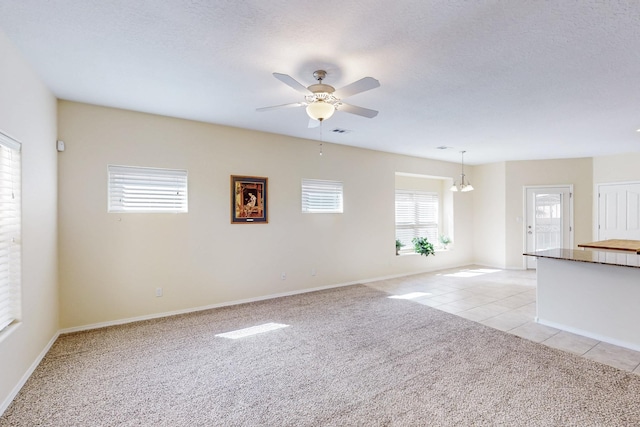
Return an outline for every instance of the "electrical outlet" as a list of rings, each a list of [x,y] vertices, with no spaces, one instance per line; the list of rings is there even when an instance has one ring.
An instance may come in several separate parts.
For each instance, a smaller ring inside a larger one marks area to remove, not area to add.
[[[311,276],[316,276],[316,269],[312,269],[311,272]]]
[[[162,297],[163,295],[163,289],[161,287],[157,287],[159,288],[156,288],[155,295],[157,297]]]
[[[286,274],[284,271],[281,275],[281,279],[284,280],[286,280]]]

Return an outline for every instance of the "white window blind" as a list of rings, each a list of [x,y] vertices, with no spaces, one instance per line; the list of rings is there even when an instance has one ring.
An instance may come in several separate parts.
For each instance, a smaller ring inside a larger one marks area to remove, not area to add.
[[[0,134],[0,330],[5,328],[20,317],[21,269],[21,167],[20,143],[1,133]]]
[[[180,212],[188,212],[187,170],[179,170],[118,166],[109,165],[108,170],[108,212],[117,212],[178,213]]]
[[[343,213],[343,183],[338,181],[334,181],[307,179],[302,179],[302,213]]]
[[[426,237],[432,243],[437,246],[438,240],[439,197],[438,193],[403,190],[396,190],[395,201],[396,227],[396,238],[406,245],[407,250],[411,250],[413,247],[412,239],[416,237]]]

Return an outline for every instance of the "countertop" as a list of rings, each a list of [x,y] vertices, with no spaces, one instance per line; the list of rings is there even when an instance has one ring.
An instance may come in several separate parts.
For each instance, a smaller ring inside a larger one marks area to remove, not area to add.
[[[551,249],[526,253],[522,255],[571,261],[628,267],[640,268],[640,255],[633,253],[625,253],[605,251],[587,250],[559,249]]]
[[[610,250],[614,250],[635,253],[637,254],[640,253],[640,241],[638,240],[612,239],[600,241],[582,244],[579,244],[578,247],[597,249]]]

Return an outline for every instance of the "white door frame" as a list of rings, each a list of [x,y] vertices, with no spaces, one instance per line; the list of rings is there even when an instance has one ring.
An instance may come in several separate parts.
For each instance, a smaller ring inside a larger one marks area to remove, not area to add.
[[[563,185],[559,184],[553,185],[531,185],[523,186],[523,210],[522,225],[523,253],[528,252],[527,243],[527,224],[528,204],[527,193],[529,189],[549,189],[568,188],[570,193],[569,202],[569,249],[574,248],[574,188],[573,184],[567,184]],[[527,257],[523,255],[523,269],[527,269]]]

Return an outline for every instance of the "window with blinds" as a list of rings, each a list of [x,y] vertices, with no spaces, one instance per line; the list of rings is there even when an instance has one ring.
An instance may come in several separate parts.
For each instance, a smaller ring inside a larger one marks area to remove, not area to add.
[[[108,212],[180,213],[188,211],[187,170],[178,170],[120,166],[110,166],[108,168]]]
[[[411,252],[413,247],[412,239],[416,237],[426,237],[429,241],[437,246],[438,238],[439,198],[438,193],[407,190],[396,190],[395,197],[396,236],[405,246],[405,251]]]
[[[302,213],[343,213],[343,183],[338,181],[317,180],[309,179],[302,179]]]
[[[12,323],[20,318],[21,272],[21,153],[21,144],[0,132],[0,332]]]

